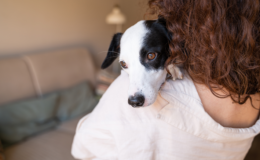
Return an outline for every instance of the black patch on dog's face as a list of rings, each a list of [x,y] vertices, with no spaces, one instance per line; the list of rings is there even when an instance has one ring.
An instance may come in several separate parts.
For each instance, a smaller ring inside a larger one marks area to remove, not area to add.
[[[160,20],[153,21],[149,20],[151,21],[145,21],[145,25],[148,30],[148,32],[144,38],[143,44],[140,53],[140,60],[141,64],[145,66],[145,68],[149,70],[153,70],[164,69],[164,65],[169,55],[169,42],[171,37],[165,26],[165,22]],[[157,57],[155,59],[151,60],[148,59],[147,56],[150,53],[157,53]]]

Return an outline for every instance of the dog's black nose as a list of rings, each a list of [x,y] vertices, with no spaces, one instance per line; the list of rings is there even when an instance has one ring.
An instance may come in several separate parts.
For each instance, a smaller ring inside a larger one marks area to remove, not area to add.
[[[139,95],[130,96],[128,99],[128,103],[133,107],[138,107],[143,106],[145,99],[143,95],[137,94]]]

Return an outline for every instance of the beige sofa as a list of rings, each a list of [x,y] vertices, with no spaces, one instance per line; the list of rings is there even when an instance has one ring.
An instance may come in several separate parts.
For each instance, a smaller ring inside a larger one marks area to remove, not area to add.
[[[5,58],[0,58],[0,106],[6,104],[24,99],[31,98],[41,97],[41,95],[55,91],[65,89],[85,81],[89,81],[92,87],[95,87],[96,68],[90,55],[86,49],[82,48],[75,48],[73,49],[67,49],[27,55]],[[4,152],[7,160],[71,160],[75,159],[71,155],[71,146],[77,123],[82,116],[80,116],[68,121],[67,121],[52,129],[33,136],[24,141],[6,148]],[[260,134],[255,140],[251,149],[246,159],[247,160],[259,159],[259,150]]]
[[[40,97],[43,94],[68,88],[84,81],[89,81],[92,87],[95,87],[96,68],[90,55],[86,49],[82,48],[76,48],[72,49],[67,49],[47,52],[0,59],[0,106],[12,102],[28,98]],[[77,118],[67,121],[55,128],[33,136],[24,141],[6,148],[4,152],[7,160],[71,160],[75,159],[71,155],[71,146],[77,123],[81,117],[77,117]]]

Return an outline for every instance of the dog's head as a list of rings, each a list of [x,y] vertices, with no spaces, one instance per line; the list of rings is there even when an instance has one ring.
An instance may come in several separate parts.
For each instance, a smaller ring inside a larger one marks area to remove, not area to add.
[[[108,53],[102,65],[101,69],[107,68],[119,55],[119,61],[123,69],[129,74],[130,84],[128,92],[129,98],[128,103],[134,107],[148,106],[154,103],[156,99],[159,90],[161,86],[164,82],[167,74],[167,72],[164,66],[165,62],[169,55],[169,43],[171,36],[168,32],[165,26],[165,21],[162,19],[151,21],[141,21],[133,26],[126,30],[124,34],[120,33],[115,34],[110,45]]]

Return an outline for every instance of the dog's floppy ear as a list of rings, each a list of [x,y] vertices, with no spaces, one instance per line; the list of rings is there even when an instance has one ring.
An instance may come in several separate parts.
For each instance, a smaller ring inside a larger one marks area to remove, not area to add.
[[[165,31],[166,36],[169,41],[169,43],[172,39],[172,34],[168,31],[167,26],[166,19],[163,17],[161,16],[160,15],[156,21],[156,23],[157,23],[163,26],[164,27],[166,32]]]
[[[118,33],[114,35],[110,44],[107,55],[104,61],[101,66],[102,69],[104,69],[111,65],[115,59],[119,56],[120,52],[120,42],[122,35],[122,33]]]
[[[170,79],[174,80],[179,79],[183,79],[183,74],[179,66],[173,65],[175,64],[171,64],[167,66],[167,69],[169,73],[167,75],[166,79]]]
[[[157,20],[157,23],[159,23],[166,27],[166,21],[164,17],[160,16],[159,16]]]

